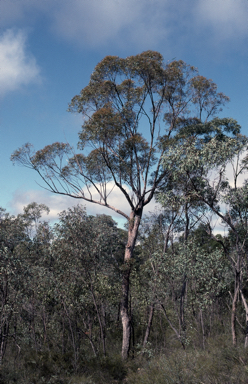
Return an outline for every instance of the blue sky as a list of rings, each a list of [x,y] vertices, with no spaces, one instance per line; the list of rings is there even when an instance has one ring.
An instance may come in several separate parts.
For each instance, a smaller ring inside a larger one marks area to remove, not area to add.
[[[42,0],[0,0],[0,165],[0,205],[13,214],[21,212],[24,205],[34,201],[47,204],[51,209],[51,217],[55,217],[58,212],[78,202],[70,198],[50,194],[40,188],[38,175],[30,170],[12,165],[9,158],[13,151],[27,142],[32,143],[37,150],[56,141],[66,141],[76,145],[82,117],[65,112],[72,97],[88,84],[89,78],[96,64],[107,55],[117,55],[123,57],[139,53],[145,50],[156,50],[163,54],[165,60],[180,59],[198,68],[200,74],[212,79],[218,86],[218,90],[229,96],[231,100],[220,116],[234,117],[242,127],[242,134],[248,134],[247,118],[248,86],[247,66],[248,62],[248,0]],[[89,213],[104,213],[112,215],[113,211],[103,210],[95,206],[86,206]],[[113,196],[114,201],[120,202],[117,191]]]

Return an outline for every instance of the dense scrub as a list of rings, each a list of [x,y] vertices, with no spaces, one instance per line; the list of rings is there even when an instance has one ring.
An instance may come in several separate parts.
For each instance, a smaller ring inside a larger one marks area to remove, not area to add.
[[[24,214],[13,217],[1,209],[0,228],[1,275],[0,280],[1,307],[0,338],[0,356],[1,360],[0,383],[62,383],[86,384],[111,383],[157,383],[246,383],[248,375],[248,349],[244,347],[246,338],[246,321],[243,301],[240,293],[237,300],[235,326],[237,342],[233,346],[232,333],[233,294],[235,290],[232,266],[228,257],[235,254],[235,239],[230,235],[226,237],[218,236],[214,239],[202,223],[190,231],[186,242],[184,234],[175,239],[176,229],[180,235],[182,222],[178,221],[173,233],[167,231],[170,216],[164,211],[148,218],[144,218],[131,267],[130,312],[132,330],[130,358],[124,363],[121,358],[122,331],[120,313],[122,262],[127,234],[125,230],[119,229],[111,217],[103,215],[89,216],[81,205],[62,212],[58,223],[51,227],[40,218],[49,208],[33,203],[24,208]],[[242,277],[242,294],[247,295],[247,266],[244,258]],[[218,239],[225,245],[225,253]]]
[[[16,383],[25,384],[29,383],[72,384],[109,384],[113,383],[148,384],[199,384],[203,383],[210,384],[214,383],[219,384],[243,384],[247,383],[248,368],[248,352],[242,347],[235,348],[220,337],[209,340],[208,345],[206,349],[188,347],[185,351],[181,349],[171,347],[165,348],[160,353],[152,351],[153,357],[136,355],[130,361],[123,363],[120,357],[111,354],[107,357],[93,358],[88,359],[82,356],[80,360],[80,364],[77,374],[68,363],[70,356],[65,356],[54,355],[47,353],[36,353],[31,351],[14,363],[13,360],[6,361],[1,371],[0,383]]]

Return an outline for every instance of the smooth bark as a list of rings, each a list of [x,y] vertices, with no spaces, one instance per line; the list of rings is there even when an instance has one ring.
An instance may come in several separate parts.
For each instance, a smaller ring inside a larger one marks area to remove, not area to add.
[[[154,309],[155,305],[154,302],[151,306],[150,304],[149,312],[149,316],[147,325],[145,335],[143,342],[143,348],[145,347],[148,341],[148,339],[149,337],[152,324],[153,317],[154,313]]]
[[[105,337],[105,332],[101,317],[96,301],[96,300],[93,289],[92,284],[91,285],[91,292],[94,304],[97,314],[97,316],[100,328],[102,342],[103,352],[104,356],[106,356],[106,352]]]
[[[246,349],[248,346],[248,306],[242,291],[241,289],[240,292],[243,303],[245,309],[246,317],[245,334],[245,341],[244,345]]]
[[[232,302],[232,306],[231,321],[231,325],[232,337],[233,345],[236,346],[237,344],[236,324],[237,309],[238,293],[239,291],[237,287],[236,286]]]
[[[128,240],[125,249],[124,263],[123,267],[122,288],[122,299],[121,308],[120,312],[121,316],[123,330],[122,349],[122,359],[125,360],[128,358],[130,349],[131,331],[131,320],[129,310],[129,289],[130,283],[131,261],[136,241],[139,227],[142,215],[143,207],[140,207],[136,212],[134,211],[131,212],[129,221]]]
[[[182,339],[180,334],[173,325],[168,316],[165,308],[163,304],[160,303],[160,305],[164,314],[164,315],[168,322],[170,326],[176,335],[181,344],[183,348],[184,349],[185,349],[185,345]]]

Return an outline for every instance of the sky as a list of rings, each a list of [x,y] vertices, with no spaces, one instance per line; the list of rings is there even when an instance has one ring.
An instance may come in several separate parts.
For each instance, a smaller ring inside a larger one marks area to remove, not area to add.
[[[67,141],[76,146],[83,117],[67,112],[68,102],[86,86],[95,66],[107,55],[115,55],[125,57],[149,50],[159,51],[166,61],[181,60],[198,68],[200,74],[213,80],[218,86],[218,91],[228,95],[231,101],[223,110],[220,117],[233,117],[242,127],[242,133],[248,135],[247,117],[248,113],[248,76],[247,72],[248,56],[248,0],[42,0],[0,0],[0,188],[0,206],[13,214],[21,213],[24,206],[32,202],[43,203],[50,207],[50,219],[57,217],[57,213],[79,202],[71,198],[49,193],[38,185],[41,181],[34,171],[11,164],[10,157],[13,152],[27,142],[32,143],[37,150],[56,141],[63,142]],[[86,204],[88,214],[104,213],[112,215],[120,224],[124,222],[110,211],[97,205]],[[118,203],[121,209],[127,210],[124,200],[120,198],[118,192],[114,190],[112,201]],[[153,209],[155,203],[151,203],[146,212]]]

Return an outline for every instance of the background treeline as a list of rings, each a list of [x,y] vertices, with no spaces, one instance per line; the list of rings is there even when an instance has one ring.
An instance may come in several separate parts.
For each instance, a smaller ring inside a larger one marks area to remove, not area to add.
[[[143,218],[131,268],[131,280],[129,307],[132,328],[131,337],[131,359],[125,362],[121,360],[122,327],[120,319],[121,285],[124,265],[123,256],[127,239],[127,230],[119,229],[112,218],[106,215],[89,216],[82,205],[61,212],[58,223],[51,226],[40,218],[49,210],[45,205],[33,203],[24,208],[24,213],[14,217],[1,208],[0,215],[0,375],[0,383],[159,383],[246,383],[248,375],[247,324],[247,246],[246,207],[244,203],[245,196],[238,216],[233,203],[232,219],[235,223],[235,232],[227,229],[226,236],[213,235],[209,222],[200,220],[199,212],[206,213],[201,205],[191,205],[191,211],[172,204]],[[237,263],[237,253],[242,242],[242,253]],[[237,267],[239,275],[237,283]]]

